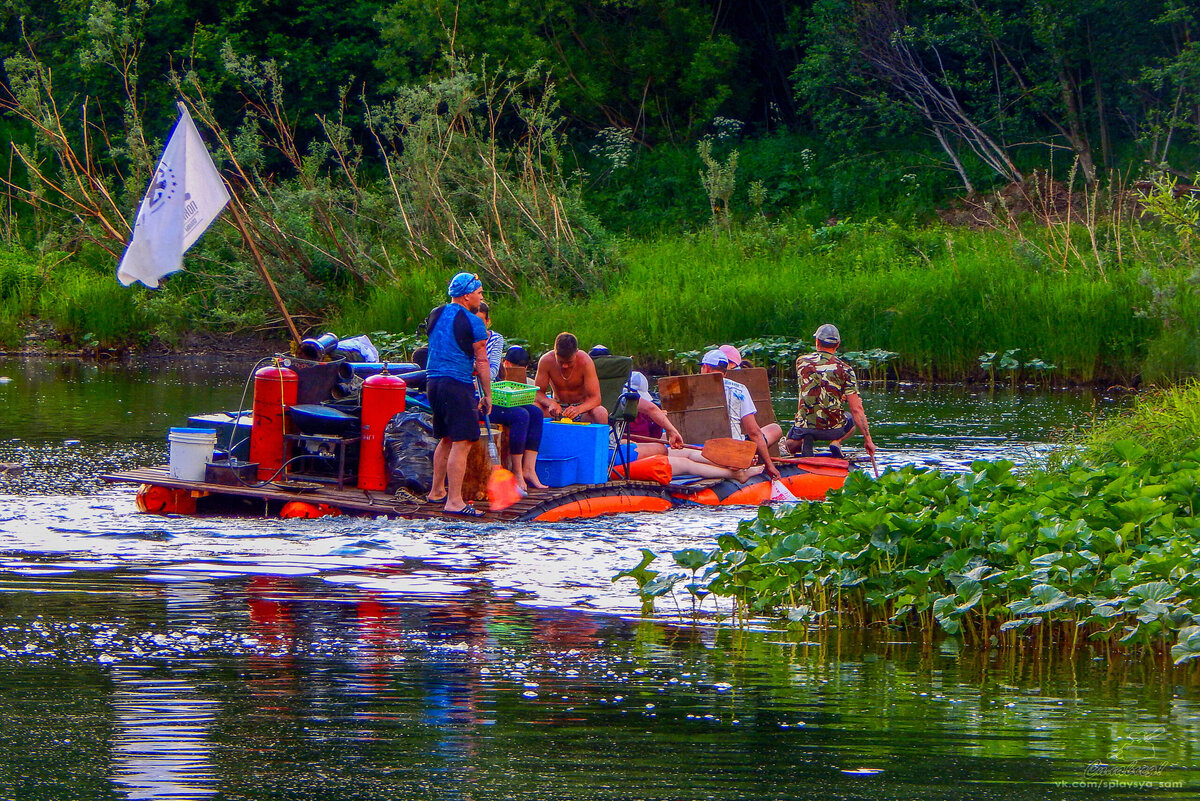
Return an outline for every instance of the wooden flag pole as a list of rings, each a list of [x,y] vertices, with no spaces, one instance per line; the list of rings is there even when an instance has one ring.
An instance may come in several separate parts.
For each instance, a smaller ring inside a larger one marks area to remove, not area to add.
[[[283,301],[266,267],[256,243],[250,234],[245,221],[245,210],[238,195],[230,186],[231,206],[235,223],[251,252],[255,265],[269,289],[280,311],[293,339],[294,346],[298,348],[301,342],[301,337],[296,326]]]

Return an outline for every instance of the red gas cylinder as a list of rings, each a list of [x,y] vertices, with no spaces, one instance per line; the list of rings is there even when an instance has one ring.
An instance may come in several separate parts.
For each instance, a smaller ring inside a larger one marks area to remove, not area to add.
[[[406,406],[406,382],[385,372],[365,379],[362,386],[361,436],[358,483],[360,489],[381,491],[387,488],[387,480],[384,453],[384,434],[387,425],[395,415],[404,411]]]
[[[259,463],[257,476],[260,481],[274,478],[286,460],[285,423],[285,408],[296,404],[298,391],[298,378],[295,371],[276,365],[262,368],[255,372],[253,410],[250,450],[250,460]]]

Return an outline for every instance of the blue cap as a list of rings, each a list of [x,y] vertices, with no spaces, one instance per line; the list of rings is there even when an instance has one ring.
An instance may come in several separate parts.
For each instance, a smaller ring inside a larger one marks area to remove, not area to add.
[[[477,275],[465,272],[462,272],[455,275],[451,280],[448,286],[448,295],[452,298],[462,297],[471,293],[482,287],[482,283]]]
[[[701,365],[715,368],[726,369],[729,363],[728,358],[725,353],[718,349],[714,349],[705,353],[701,361]]]

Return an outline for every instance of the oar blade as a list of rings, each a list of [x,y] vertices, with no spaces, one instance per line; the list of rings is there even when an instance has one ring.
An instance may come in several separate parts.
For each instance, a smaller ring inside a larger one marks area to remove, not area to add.
[[[738,440],[731,438],[714,438],[705,442],[701,451],[702,456],[708,461],[715,465],[735,470],[748,469],[753,463],[757,449],[754,443],[746,440]]]

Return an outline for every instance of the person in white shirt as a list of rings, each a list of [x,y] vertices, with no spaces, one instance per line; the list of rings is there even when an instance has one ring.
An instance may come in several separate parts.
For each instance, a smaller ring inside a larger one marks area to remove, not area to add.
[[[718,348],[705,353],[701,361],[701,373],[719,373],[722,377],[730,422],[731,438],[750,441],[754,443],[766,473],[773,479],[778,479],[780,475],[770,458],[769,447],[783,437],[782,429],[776,422],[760,428],[755,416],[757,409],[746,386],[724,377],[729,365],[728,356]]]

